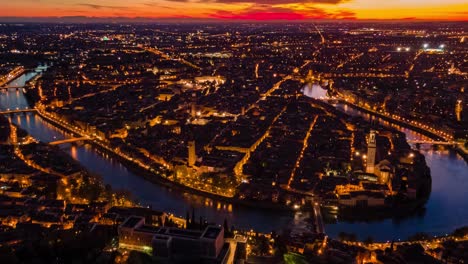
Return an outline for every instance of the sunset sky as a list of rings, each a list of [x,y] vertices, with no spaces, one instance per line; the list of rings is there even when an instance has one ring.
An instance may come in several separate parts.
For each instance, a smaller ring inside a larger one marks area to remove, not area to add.
[[[436,20],[468,20],[468,5],[466,0],[307,0],[173,0],[11,0],[2,0],[0,11],[0,17],[45,17],[68,16],[113,17],[181,18],[210,18],[236,20],[284,20],[329,19],[413,19]]]

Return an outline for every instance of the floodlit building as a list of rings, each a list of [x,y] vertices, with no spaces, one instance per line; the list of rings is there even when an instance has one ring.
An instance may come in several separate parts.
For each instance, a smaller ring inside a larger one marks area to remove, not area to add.
[[[146,226],[144,217],[131,216],[124,221],[118,228],[119,238],[119,247],[148,253],[152,253],[152,241],[154,234],[159,228],[150,228],[153,226]]]
[[[162,259],[178,261],[189,260],[212,259],[216,259],[220,254],[224,244],[224,231],[222,227],[212,226],[208,226],[205,230],[201,231],[197,230],[191,230],[172,228],[163,228],[153,237],[153,256]]]
[[[119,227],[118,231],[119,235],[119,247],[147,253],[159,260],[166,263],[226,263],[228,257],[230,253],[229,244],[224,242],[224,231],[223,227],[217,226],[208,226],[203,230],[193,230],[168,227],[158,227],[145,225],[145,217],[131,216],[124,221]]]
[[[344,195],[340,195],[339,204],[344,206],[353,207],[377,207],[385,205],[385,196],[382,192],[360,191],[356,191]]]
[[[375,167],[375,173],[378,177],[378,179],[379,183],[383,184],[387,184],[391,185],[391,183],[394,173],[394,168],[390,161],[389,161],[385,159],[385,160],[380,161]]]

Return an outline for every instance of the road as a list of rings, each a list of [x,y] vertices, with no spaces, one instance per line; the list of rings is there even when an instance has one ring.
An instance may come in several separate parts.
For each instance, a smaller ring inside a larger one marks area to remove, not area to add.
[[[321,44],[325,44],[326,42],[326,40],[324,36],[317,26],[317,25],[314,24],[314,26],[318,34],[320,35],[321,39]]]
[[[361,53],[359,54],[358,54],[354,56],[353,56],[348,60],[342,63],[337,66],[337,70],[339,68],[341,68],[346,64],[351,62],[363,56],[364,54],[365,53]]]
[[[122,85],[118,84],[116,85],[111,85],[109,89],[106,89],[98,91],[94,93],[92,93],[86,94],[80,97],[73,98],[67,101],[66,101],[64,105],[68,105],[71,104],[76,101],[91,97],[98,95],[104,94],[107,93],[114,91],[119,87]]]
[[[186,65],[198,70],[201,70],[201,67],[198,66],[182,58],[179,58],[173,57],[163,52],[158,49],[154,48],[148,48],[150,47],[146,48],[145,49],[145,50],[154,54],[162,57],[168,60],[178,61]]]
[[[421,244],[425,250],[439,248],[444,246],[440,245],[446,241],[453,240],[457,242],[468,241],[468,236],[462,237],[464,238],[459,238],[451,236],[445,236],[428,240],[414,241],[394,241],[393,244],[394,248],[399,245],[408,244]],[[390,241],[385,242],[381,243],[374,243],[368,244],[361,242],[354,242],[344,241],[344,243],[355,246],[363,247],[369,250],[383,250],[386,248],[391,246],[392,242]]]
[[[25,71],[24,67],[20,66],[18,66],[5,75],[0,78],[0,88],[9,88],[7,87],[1,87],[9,83],[17,78],[22,75]],[[11,88],[15,88],[17,87],[13,87]]]
[[[288,80],[292,79],[293,75],[291,74],[284,76],[281,80],[276,83],[267,91],[255,102],[248,107],[245,111],[246,113],[250,110],[252,109],[265,97],[271,96],[271,94],[275,91],[280,88],[281,84]],[[306,60],[303,65],[299,67],[301,69],[305,67],[313,61]]]
[[[308,143],[310,136],[311,133],[317,121],[319,116],[317,115],[311,122],[308,130],[303,140],[303,146],[298,156],[294,167],[291,173],[290,179],[289,179],[288,183],[287,188],[290,188],[290,186],[294,181],[295,175],[298,168],[299,168],[302,161],[305,150],[308,148]]]
[[[236,165],[234,169],[234,173],[239,177],[242,176],[242,172],[244,164],[248,161],[250,157],[250,153],[255,151],[256,149],[264,140],[269,134],[273,126],[280,116],[286,111],[287,107],[288,106],[284,106],[280,112],[275,116],[270,125],[265,132],[249,149],[249,150],[244,156]]]

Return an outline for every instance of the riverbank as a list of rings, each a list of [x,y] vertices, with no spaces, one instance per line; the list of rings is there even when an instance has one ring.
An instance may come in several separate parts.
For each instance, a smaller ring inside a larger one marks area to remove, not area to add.
[[[108,146],[104,146],[104,143],[99,142],[96,140],[87,140],[90,144],[109,155],[111,155],[116,158],[126,167],[138,175],[151,183],[161,185],[167,188],[175,189],[223,202],[237,205],[253,207],[270,210],[293,211],[293,208],[284,205],[261,201],[252,201],[240,200],[235,197],[229,197],[223,196],[197,189],[195,189],[173,181],[156,173],[147,170],[134,162],[128,160],[110,150]],[[82,136],[65,125],[49,117],[38,109],[37,114],[43,119],[55,126],[74,135]]]
[[[268,202],[258,201],[247,201],[229,197],[222,196],[207,192],[197,189],[191,188],[180,183],[172,181],[158,174],[155,174],[146,170],[119,156],[114,154],[114,155],[122,164],[133,172],[150,182],[171,189],[175,189],[183,191],[222,202],[238,205],[258,208],[267,210],[271,210],[292,211],[293,209],[287,206]],[[112,152],[101,146],[95,145],[102,151],[112,156]]]
[[[399,120],[396,120],[380,113],[369,110],[341,99],[339,99],[339,102],[346,105],[358,110],[366,113],[370,115],[376,116],[384,120],[397,125],[410,129],[414,131],[430,138],[434,140],[441,140],[445,141],[446,140],[442,137],[413,125]],[[459,146],[457,144],[454,148],[454,149],[468,164],[468,153],[463,149]]]
[[[22,66],[18,66],[9,73],[4,76],[0,78],[0,88],[4,88],[4,86],[18,78],[26,72],[26,69]]]
[[[377,112],[372,111],[354,104],[348,102],[344,100],[339,99],[339,102],[346,105],[354,108],[358,110],[366,113],[370,115],[376,116],[382,119],[403,127],[408,128],[412,130],[428,137],[435,140],[445,140],[445,139],[439,136],[428,131],[402,121],[393,119],[387,116]]]
[[[395,203],[395,204],[386,206],[373,208],[357,207],[339,207],[338,215],[340,219],[350,223],[357,222],[369,222],[369,223],[381,221],[387,219],[391,219],[397,222],[419,215],[425,211],[425,205],[429,199],[430,193],[426,196],[415,200]],[[333,214],[328,211],[324,210],[324,215],[326,214],[326,219],[333,219]],[[334,223],[331,221],[326,221],[329,223]]]
[[[455,150],[459,156],[460,155],[468,164],[468,152],[461,148],[462,147],[457,146],[455,149]]]
[[[169,191],[170,187],[164,187],[160,184],[151,184],[140,175],[133,173],[134,169],[124,165],[112,156],[106,154],[90,144],[72,144],[61,149],[85,166],[88,170],[97,175],[102,175],[103,181],[117,190],[128,190],[136,200],[157,210],[173,213],[181,217],[193,209],[209,221],[215,221],[219,219],[226,219],[235,226],[247,230],[254,229],[262,232],[279,231],[289,224],[292,219],[291,214],[282,213],[276,210],[255,210],[258,203],[252,202],[253,206],[233,206],[221,202],[217,202],[200,195],[193,195],[188,192],[181,191],[174,186],[173,191]],[[466,163],[450,151],[437,151],[432,150],[421,150],[425,156],[432,173],[434,187],[430,199],[422,212],[401,220],[389,219],[369,223],[363,222],[339,222],[325,225],[328,237],[336,237],[340,231],[353,232],[364,239],[371,234],[375,239],[383,241],[393,237],[404,238],[416,232],[425,232],[436,235],[444,234],[459,226],[466,225],[467,214],[465,194],[468,187],[466,179]],[[39,139],[48,142],[70,137],[70,136],[36,115],[15,115],[14,122]],[[9,91],[0,97],[1,103],[8,108],[27,107],[23,92]],[[403,133],[416,140],[420,140],[419,134],[405,129],[398,129]],[[346,113],[350,115],[368,116],[350,107]],[[35,90],[31,90],[27,95],[33,95]],[[23,78],[19,81],[28,80]]]
[[[421,159],[415,166],[413,173],[418,184],[416,188],[416,197],[412,198],[408,198],[404,193],[399,193],[392,196],[388,196],[385,201],[385,205],[372,207],[348,206],[336,204],[332,202],[327,203],[331,206],[325,206],[323,209],[327,219],[332,219],[327,223],[333,223],[334,215],[338,215],[339,219],[348,222],[369,222],[380,221],[386,219],[392,219],[396,221],[407,219],[419,214],[425,210],[425,206],[430,197],[432,188],[432,179],[429,168],[424,159]]]

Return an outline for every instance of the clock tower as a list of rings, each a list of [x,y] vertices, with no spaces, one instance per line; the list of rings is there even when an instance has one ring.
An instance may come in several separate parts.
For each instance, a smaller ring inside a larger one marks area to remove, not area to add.
[[[369,134],[368,143],[367,159],[366,166],[366,173],[372,173],[372,175],[375,171],[375,166],[376,146],[377,148],[376,141],[376,132],[375,130],[371,130]]]

